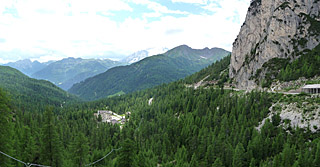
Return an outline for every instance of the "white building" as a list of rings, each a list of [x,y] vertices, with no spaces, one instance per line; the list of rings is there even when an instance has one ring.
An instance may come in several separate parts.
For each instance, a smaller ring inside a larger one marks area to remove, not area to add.
[[[314,84],[310,85],[306,85],[303,87],[302,88],[302,92],[313,94],[320,94],[320,84]]]
[[[113,112],[112,111],[102,110],[98,110],[98,115],[101,114],[113,114]]]

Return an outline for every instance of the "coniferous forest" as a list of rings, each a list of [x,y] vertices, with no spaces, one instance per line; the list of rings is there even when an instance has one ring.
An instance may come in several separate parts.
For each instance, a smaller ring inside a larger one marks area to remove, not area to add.
[[[4,155],[0,156],[1,167],[27,166],[26,163],[49,166],[115,166],[122,167],[137,166],[141,167],[160,166],[172,167],[177,166],[195,167],[199,166],[212,167],[272,166],[277,167],[300,166],[320,166],[320,138],[319,133],[313,133],[309,130],[281,126],[279,115],[273,116],[271,120],[267,120],[261,130],[257,130],[258,125],[267,115],[272,102],[279,100],[283,95],[254,91],[250,93],[245,93],[213,87],[196,89],[185,87],[186,80],[181,80],[176,82],[159,86],[154,88],[125,95],[91,102],[77,102],[63,106],[57,105],[45,106],[34,103],[22,106],[33,106],[29,108],[19,108],[4,89],[0,91],[1,120],[0,131],[0,151],[18,159],[14,160]],[[101,122],[93,115],[97,110],[107,108],[119,114],[132,113],[123,127]],[[152,104],[148,104],[149,98],[154,98]],[[208,70],[215,68],[213,64]]]
[[[275,0],[193,1],[185,0],[159,1],[153,0],[133,1],[62,1],[57,2],[41,1],[16,1],[0,3],[0,65],[17,60],[20,69],[41,70],[33,75],[56,82],[33,79],[12,67],[0,66],[0,167],[208,167],[320,167],[320,95],[318,91],[320,87],[320,0],[301,1],[293,0]],[[104,59],[108,57],[119,61],[104,60],[112,65],[128,63],[120,60],[126,54],[142,48],[148,49],[132,53],[134,64],[114,68],[99,74],[107,69],[99,64],[77,59],[79,66],[75,66],[76,59],[71,58],[63,64],[49,65],[60,58],[71,56]],[[187,43],[197,47],[208,46],[213,44],[232,49],[232,53],[218,48],[192,49],[184,44],[163,54],[156,50],[155,56],[148,57],[156,47],[175,46],[181,43]],[[69,88],[74,80],[80,81],[67,92],[58,87]],[[47,71],[33,66],[31,60],[43,68],[48,67]],[[99,112],[107,113],[108,121]],[[240,27],[238,37],[234,36],[237,32]]]

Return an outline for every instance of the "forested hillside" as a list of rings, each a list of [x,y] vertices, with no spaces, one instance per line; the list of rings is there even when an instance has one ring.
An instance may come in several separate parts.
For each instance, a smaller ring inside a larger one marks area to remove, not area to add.
[[[28,108],[36,108],[40,106],[44,107],[44,106],[48,105],[59,106],[63,105],[67,103],[72,103],[78,101],[78,100],[75,96],[68,93],[59,88],[53,84],[47,81],[42,80],[38,80],[30,78],[19,71],[13,68],[4,66],[0,66],[0,88],[1,88],[8,92],[13,104],[17,107]]]
[[[318,46],[304,54],[301,55],[297,60],[291,61],[288,59],[275,58],[264,64],[262,69],[257,71],[257,73],[254,78],[255,78],[258,84],[260,80],[260,84],[264,87],[267,87],[271,85],[272,81],[276,79],[282,81],[290,81],[300,79],[298,78],[303,77],[310,78],[316,76],[320,76],[320,45],[318,45]],[[267,70],[266,75],[264,79],[262,79],[258,77],[263,70]]]
[[[228,90],[209,88],[202,88],[195,90],[185,86],[186,81],[181,80],[173,83],[146,90],[117,97],[91,102],[70,105],[63,108],[48,108],[44,112],[24,112],[19,110],[13,113],[7,100],[1,102],[1,106],[9,106],[3,110],[6,115],[1,115],[1,120],[11,120],[2,122],[6,129],[12,131],[12,136],[5,139],[0,138],[1,143],[6,143],[7,147],[1,147],[3,151],[24,162],[54,166],[83,166],[87,165],[100,166],[112,166],[127,167],[132,166],[147,167],[160,165],[169,167],[178,166],[190,166],[194,167],[201,166],[227,167],[264,166],[286,167],[291,166],[306,166],[315,167],[319,164],[320,148],[320,133],[311,133],[311,131],[282,125],[278,115],[274,116],[264,124],[260,132],[256,128],[267,115],[270,106],[285,95],[260,92],[245,93]],[[100,109],[107,108],[119,114],[130,112],[129,120],[122,129],[117,125],[98,122],[93,113]],[[23,164],[6,157],[0,156],[6,166],[23,166]],[[6,99],[5,95],[1,92],[1,99]],[[152,104],[148,104],[149,98],[153,98]],[[217,62],[214,66],[224,66]]]
[[[214,63],[198,72],[192,75],[185,78],[186,83],[190,84],[198,82],[203,79],[205,78],[209,81],[216,80],[220,81],[222,83],[226,81],[229,77],[228,73],[228,69],[230,64],[230,55]]]
[[[182,45],[171,50],[163,54],[146,58],[136,63],[127,66],[115,67],[103,73],[88,79],[83,82],[74,85],[68,92],[78,95],[81,98],[87,100],[94,100],[107,97],[108,96],[119,93],[129,93],[134,91],[141,90],[165,83],[172,82],[181,79],[198,71],[216,61],[221,59],[230,53],[222,49],[216,48],[209,49],[207,48],[199,50],[193,49],[185,45]]]

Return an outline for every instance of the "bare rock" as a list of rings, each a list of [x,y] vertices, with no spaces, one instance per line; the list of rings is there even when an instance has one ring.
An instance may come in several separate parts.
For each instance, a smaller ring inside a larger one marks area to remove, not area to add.
[[[253,0],[248,10],[245,22],[242,27],[238,36],[233,45],[233,49],[231,59],[231,64],[229,72],[231,78],[233,78],[237,87],[243,89],[253,89],[259,87],[251,77],[256,74],[257,70],[262,68],[263,64],[274,58],[288,58],[293,60],[299,57],[304,51],[314,49],[320,42],[320,30],[314,28],[314,22],[320,22],[320,14],[319,10],[320,6],[320,1],[316,0]]]

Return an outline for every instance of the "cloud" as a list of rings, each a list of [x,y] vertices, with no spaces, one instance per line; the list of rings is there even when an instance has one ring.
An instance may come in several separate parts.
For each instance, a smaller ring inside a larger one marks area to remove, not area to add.
[[[79,13],[83,12],[87,12],[89,13],[93,12],[106,11],[132,11],[133,9],[126,3],[120,0],[89,0],[76,0],[71,3],[70,2],[70,7],[75,11]]]
[[[194,1],[199,8],[203,10],[201,13],[195,13],[179,10],[168,5],[162,4],[158,1],[144,0],[59,0],[51,1],[47,0],[9,1],[5,1],[0,7],[0,53],[1,61],[14,60],[28,58],[38,59],[42,61],[56,58],[60,59],[64,57],[103,58],[109,57],[110,58],[119,59],[136,51],[148,48],[161,47],[172,48],[182,44],[186,44],[194,48],[215,47],[220,47],[231,50],[231,45],[236,37],[242,24],[249,4],[249,0],[230,0],[224,1],[220,0]],[[145,12],[142,10],[136,18],[130,14],[137,14],[136,5],[150,10]],[[173,0],[176,2],[171,5],[179,5],[178,1],[182,3],[187,3],[192,2],[187,0]],[[126,16],[120,21],[114,18],[118,13]],[[7,8],[11,8],[10,12],[4,12]]]
[[[5,64],[9,62],[6,60],[2,60],[4,59],[0,58],[0,64]]]
[[[234,19],[232,20],[240,24],[245,20],[245,18],[250,1],[248,0],[210,0],[210,3],[202,8],[213,13],[216,15],[225,19]]]
[[[172,0],[173,3],[180,3],[178,2],[183,3],[199,4],[207,4],[207,1],[209,0]]]
[[[41,56],[37,58],[31,58],[31,61],[38,61],[42,63],[45,62],[52,61],[50,60],[57,61],[61,60],[66,57],[63,56],[49,55],[47,56]]]
[[[143,16],[150,17],[159,17],[163,15],[164,14],[172,14],[187,15],[190,13],[178,10],[173,10],[167,9],[169,8],[165,6],[160,4],[161,3],[154,2],[150,0],[127,0],[128,2],[142,5],[146,5],[147,7],[148,8],[154,11],[153,13],[147,13]]]
[[[171,35],[181,33],[185,30],[182,29],[170,29],[166,31],[165,34],[167,35]]]
[[[221,47],[231,51],[232,44],[237,35],[244,20],[250,1],[248,0],[229,0],[225,1],[218,0],[205,1],[210,5],[202,5],[204,11],[200,14],[189,14],[182,17],[163,16],[156,21],[144,23],[145,25],[141,27],[143,31],[138,39],[142,39],[133,43],[138,46],[139,42],[143,46],[162,46],[170,48],[183,44],[187,44],[194,48],[215,47]],[[197,2],[196,0],[191,2]],[[181,31],[174,31],[179,30]]]
[[[117,28],[116,23],[107,18],[96,15],[96,11],[128,10],[132,10],[127,3],[115,0],[111,1],[104,1],[100,0],[90,1],[77,0],[71,5],[66,4],[59,0],[49,3],[54,1],[34,0],[28,1],[18,1],[19,3],[9,5],[16,7],[20,17],[21,18],[16,18],[9,16],[0,16],[0,35],[6,42],[1,44],[1,50],[9,51],[18,48],[26,52],[31,50],[35,52],[40,49],[47,50],[53,50],[62,51],[73,56],[88,54],[91,51],[99,52],[104,47],[97,41],[110,38],[110,34],[114,33]],[[76,40],[87,41],[88,48],[85,44],[81,45],[72,43]],[[80,49],[84,53],[79,53]],[[71,12],[71,16],[67,14]]]

